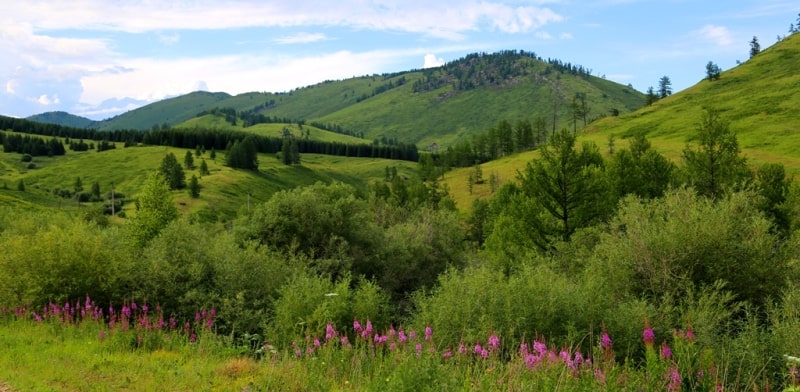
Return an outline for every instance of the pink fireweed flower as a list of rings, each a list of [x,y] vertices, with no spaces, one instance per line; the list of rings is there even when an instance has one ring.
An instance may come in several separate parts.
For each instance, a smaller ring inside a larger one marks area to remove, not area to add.
[[[415,347],[416,352],[419,353],[422,351],[422,347],[423,348],[421,343],[417,343]]]
[[[318,338],[315,338],[313,342],[314,347],[320,347],[321,345],[321,344]]]
[[[426,326],[425,329],[425,341],[429,341],[431,339],[432,335],[432,329],[430,326]]]
[[[481,353],[483,349],[479,342],[474,346],[474,350],[473,350],[475,354],[479,354]]]
[[[392,337],[396,336],[397,333],[394,327],[392,326],[390,326],[388,333],[389,336]]]
[[[341,336],[340,341],[341,346],[346,346],[349,344],[348,337],[346,335],[342,335],[344,336]]]
[[[395,351],[397,347],[396,343],[394,342],[392,342],[389,346],[389,351]]]
[[[655,340],[655,336],[654,332],[650,326],[649,322],[646,318],[645,321],[645,328],[643,332],[643,337],[644,343],[648,346],[652,346]]]
[[[408,334],[408,336],[410,340],[414,340],[416,337],[416,332],[413,330],[411,330]]]
[[[361,332],[362,328],[362,327],[358,320],[354,318],[353,327],[356,333]]]
[[[487,349],[483,348],[480,353],[481,358],[486,359],[489,357],[489,353]]]
[[[607,333],[604,331],[601,338],[601,348],[606,349],[612,348],[613,342]]]
[[[336,332],[333,326],[329,323],[326,326],[326,332],[325,337],[326,341],[330,340],[336,337]]]
[[[453,357],[453,352],[449,349],[443,353],[442,356],[444,359],[448,359]]]
[[[191,343],[195,343],[197,339],[196,334],[193,332],[192,332],[189,339]]]
[[[685,335],[684,336],[686,340],[690,342],[694,342],[695,340],[695,335],[691,326],[689,326],[686,331]]]
[[[402,330],[401,330],[398,335],[398,338],[401,343],[406,343],[407,341],[407,337],[404,331]]]
[[[678,391],[681,389],[681,381],[682,383],[681,377],[677,368],[677,366],[672,366],[669,370],[669,376],[668,374],[669,383],[667,389],[669,392]]]
[[[595,379],[601,384],[605,384],[606,380],[606,377],[603,371],[599,368],[596,368],[594,372]]]
[[[296,357],[299,358],[302,356],[302,350],[300,349],[296,349],[295,354]]]
[[[500,345],[500,341],[499,337],[495,334],[492,334],[489,338],[488,342],[489,346],[492,350],[496,350],[498,349]]]
[[[665,343],[663,343],[661,349],[661,356],[666,359],[671,359],[672,357],[672,352],[669,346]]]
[[[142,311],[145,315],[148,312],[149,308],[146,304],[142,306]]]
[[[528,354],[529,352],[528,346],[527,343],[523,342],[521,343],[520,344],[520,353],[524,354]]]
[[[373,326],[370,320],[368,319],[366,324],[365,331],[368,334],[366,335],[371,335],[373,331]]]
[[[534,341],[533,348],[534,346],[534,351],[536,351],[540,356],[546,353],[547,352],[547,348],[545,343],[537,341]]]
[[[459,345],[458,352],[460,354],[465,354],[467,353],[467,349],[466,345],[465,345],[462,340]]]
[[[211,329],[213,325],[213,318],[208,318],[205,323],[205,327],[208,329]]]

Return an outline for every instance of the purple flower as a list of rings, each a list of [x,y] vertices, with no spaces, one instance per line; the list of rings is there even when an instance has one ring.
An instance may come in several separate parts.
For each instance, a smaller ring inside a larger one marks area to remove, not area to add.
[[[687,330],[685,334],[686,341],[693,342],[695,341],[695,335],[690,325]]]
[[[192,332],[189,339],[191,343],[195,343],[197,339],[196,334],[193,332]]]
[[[416,334],[414,330],[411,330],[408,335],[409,339],[414,340],[416,338]]]
[[[669,371],[670,372],[668,378],[669,378],[669,382],[667,390],[671,392],[680,390],[682,381],[677,366],[672,366]]]
[[[451,358],[453,356],[453,352],[449,349],[443,353],[442,357],[445,359]]]
[[[661,356],[666,359],[671,359],[673,354],[669,346],[665,343],[663,343],[661,349]]]
[[[370,320],[368,318],[366,325],[365,332],[368,334],[366,335],[371,335],[373,331],[373,326]]]
[[[489,353],[487,349],[483,348],[480,353],[480,355],[483,359],[487,359],[489,355]]]
[[[493,334],[489,337],[489,338],[488,342],[490,347],[492,350],[496,350],[499,348],[500,344],[500,340],[497,335]]]
[[[421,343],[417,343],[415,347],[416,352],[419,353],[422,351],[422,345]]]
[[[320,347],[321,345],[321,344],[318,338],[315,338],[313,342],[313,345],[316,347]]]
[[[648,326],[644,329],[643,334],[643,339],[645,344],[649,346],[653,345],[655,339],[655,335],[653,330]]]
[[[354,318],[353,327],[356,333],[357,332],[361,332],[362,328],[362,327],[358,320]]]
[[[467,353],[467,349],[466,345],[462,342],[460,342],[458,352],[460,354],[465,354]]]
[[[426,326],[425,329],[425,341],[429,341],[431,339],[432,335],[432,330],[430,326]]]
[[[606,349],[607,349],[611,348],[613,343],[611,339],[607,333],[603,332],[601,339],[601,348]]]
[[[479,343],[474,346],[474,350],[473,350],[475,354],[481,354],[481,353],[483,349],[482,347]]]
[[[407,339],[407,337],[404,331],[405,330],[401,330],[398,335],[399,341],[402,343],[406,343]]]
[[[325,338],[326,340],[330,340],[334,338],[337,334],[333,326],[329,323],[328,323],[326,327],[326,333]]]
[[[349,342],[348,341],[348,337],[346,335],[342,335],[344,336],[341,336],[340,341],[341,346],[347,346]]]

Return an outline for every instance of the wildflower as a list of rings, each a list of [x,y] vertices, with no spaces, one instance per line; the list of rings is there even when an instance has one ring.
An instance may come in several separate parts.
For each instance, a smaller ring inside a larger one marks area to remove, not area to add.
[[[604,331],[601,338],[601,348],[605,349],[609,349],[612,347],[613,343],[607,332]]]
[[[465,354],[467,353],[467,349],[466,345],[462,342],[460,342],[458,352],[460,354]]]
[[[347,346],[349,344],[348,339],[349,338],[345,335],[343,335],[342,337],[341,335],[340,342],[341,346]]]
[[[650,326],[649,322],[646,318],[645,321],[645,328],[643,332],[643,337],[644,343],[648,346],[652,346],[654,342],[655,338],[655,336],[654,332]]]
[[[669,391],[679,391],[681,387],[681,377],[677,368],[677,366],[672,366],[669,371],[670,372],[668,377],[669,379],[669,383],[667,389]]]
[[[422,345],[421,343],[417,343],[415,347],[416,352],[419,353],[422,351]]]
[[[426,326],[425,329],[425,341],[429,341],[431,339],[432,335],[432,330],[430,326]]]
[[[520,344],[520,352],[523,354],[529,354],[528,347],[527,343],[523,342],[521,343]]]
[[[533,344],[534,349],[540,356],[546,353],[547,352],[547,348],[544,342],[534,341],[534,346]]]
[[[373,327],[371,322],[368,318],[366,325],[365,332],[368,334],[366,335],[371,335],[373,331]]]
[[[487,359],[489,357],[489,353],[487,349],[483,348],[480,353],[480,355],[483,359]]]
[[[315,338],[313,342],[314,347],[320,347],[321,345],[321,344],[318,338]]]
[[[481,353],[483,349],[482,347],[479,343],[474,346],[474,350],[473,350],[475,354],[481,354]]]
[[[146,304],[142,306],[142,311],[145,315],[148,312],[149,308]]]
[[[191,343],[195,343],[197,339],[196,334],[193,332],[192,332],[189,339]]]
[[[594,372],[595,379],[601,384],[605,384],[606,380],[606,377],[603,371],[599,368],[596,368]]]
[[[442,356],[444,359],[448,359],[452,357],[453,355],[452,351],[448,349],[448,350],[444,352]]]
[[[694,342],[695,340],[695,335],[691,326],[689,326],[684,336],[686,340],[690,342]]]
[[[388,335],[392,337],[394,337],[397,333],[393,326],[391,326],[388,332]]]
[[[335,330],[333,326],[329,323],[328,323],[326,327],[326,332],[325,337],[326,341],[333,339],[337,335]]]
[[[500,344],[500,340],[496,334],[492,334],[489,338],[488,343],[489,343],[489,347],[493,350],[497,350],[499,348]]]
[[[353,327],[356,333],[361,332],[362,328],[362,327],[358,320],[354,318]]]
[[[402,343],[406,343],[407,339],[407,337],[404,331],[402,330],[401,330],[398,335],[399,341]]]
[[[298,349],[296,349],[295,354],[296,357],[299,358],[302,356],[302,350]]]
[[[416,334],[414,330],[411,330],[408,334],[409,339],[414,340],[416,338]]]
[[[672,352],[669,346],[665,343],[663,343],[661,349],[661,356],[665,359],[671,359],[672,357]]]

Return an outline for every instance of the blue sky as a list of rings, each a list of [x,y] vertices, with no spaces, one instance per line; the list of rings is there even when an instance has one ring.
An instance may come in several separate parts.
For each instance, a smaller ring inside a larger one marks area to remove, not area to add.
[[[236,94],[252,91],[282,92],[328,80],[436,66],[474,52],[492,52],[509,49],[532,51],[544,58],[555,58],[591,69],[594,74],[644,91],[650,86],[656,87],[661,76],[668,75],[676,92],[702,80],[708,60],[727,70],[748,58],[750,40],[756,35],[763,49],[775,43],[798,19],[800,7],[797,1],[605,0],[462,1],[376,0],[341,0],[329,3],[302,0],[284,1],[90,1],[30,1],[7,4],[0,21],[0,114],[22,117],[48,111],[62,110],[95,119],[106,118],[164,98],[199,90]]]

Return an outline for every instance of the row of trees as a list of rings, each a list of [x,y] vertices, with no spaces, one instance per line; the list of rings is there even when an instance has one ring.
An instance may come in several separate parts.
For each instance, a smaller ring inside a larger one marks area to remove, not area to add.
[[[32,156],[52,156],[63,155],[67,152],[63,143],[56,138],[52,138],[46,141],[41,138],[28,135],[8,134],[0,132],[0,144],[2,144],[5,152],[14,152],[22,154],[26,154]]]

